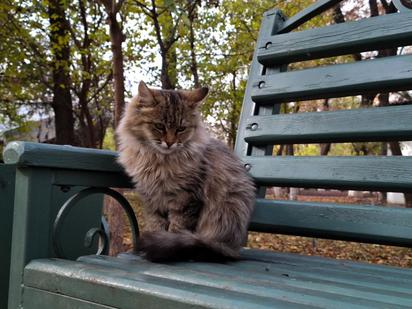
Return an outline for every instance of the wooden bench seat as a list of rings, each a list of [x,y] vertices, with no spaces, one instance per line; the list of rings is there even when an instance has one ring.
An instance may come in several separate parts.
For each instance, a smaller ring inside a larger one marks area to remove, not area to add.
[[[13,218],[8,309],[113,308],[300,308],[412,308],[412,270],[316,257],[244,249],[241,261],[224,264],[192,263],[155,264],[126,253],[117,257],[91,256],[90,250],[82,247],[83,235],[96,232],[100,225],[102,198],[98,194],[91,200],[82,200],[73,212],[72,217],[62,231],[55,228],[64,202],[79,192],[108,192],[109,188],[133,188],[130,180],[116,162],[117,153],[73,147],[16,142],[5,147],[4,160],[12,171],[14,185],[7,188],[9,203],[13,203]],[[336,0],[320,0],[288,20],[279,10],[270,10],[264,14],[246,88],[235,149],[258,186],[256,205],[249,230],[303,236],[354,241],[412,248],[412,209],[310,202],[275,200],[266,198],[266,186],[405,192],[412,193],[412,158],[399,156],[348,156],[344,157],[322,156],[273,156],[274,145],[285,144],[408,141],[412,140],[412,105],[379,107],[355,110],[311,112],[295,114],[280,114],[280,103],[318,98],[326,99],[349,95],[388,93],[412,88],[412,63],[410,55],[399,56],[299,70],[287,71],[288,65],[293,62],[412,44],[412,11],[405,6],[399,13],[303,31],[290,32],[312,17],[337,4]],[[60,251],[69,252],[64,260]],[[403,1],[393,1],[399,7]]]
[[[28,304],[32,298],[43,300],[41,306],[28,308],[47,308],[60,299],[74,298],[80,302],[88,303],[89,308],[141,308],[193,308],[197,307],[214,308],[412,308],[412,269],[404,269],[316,257],[256,250],[243,250],[242,261],[222,264],[188,262],[184,263],[162,264],[151,263],[130,254],[122,254],[118,257],[98,256],[85,256],[76,261],[57,259],[43,259],[33,261],[26,266],[24,277],[25,287],[24,296]]]

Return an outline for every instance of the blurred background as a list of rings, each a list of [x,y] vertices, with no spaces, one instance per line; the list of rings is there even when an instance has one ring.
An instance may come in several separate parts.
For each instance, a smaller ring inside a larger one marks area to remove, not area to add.
[[[316,1],[310,0],[289,1],[245,0],[188,0],[184,1],[156,0],[91,0],[1,0],[0,5],[0,163],[2,148],[11,140],[21,140],[70,145],[92,148],[116,149],[114,130],[118,123],[125,105],[137,91],[138,81],[143,80],[151,86],[167,89],[200,87],[206,84],[212,92],[202,108],[202,114],[210,132],[233,148],[236,138],[237,127],[248,73],[262,16],[265,11],[276,7],[290,17]],[[268,188],[267,195],[274,198],[333,202],[347,204],[358,203],[391,207],[412,207],[412,195],[399,193],[326,190],[303,188]],[[371,142],[361,143],[274,145],[273,155],[309,156],[314,155],[352,156],[357,155],[412,155],[412,142]],[[363,108],[377,108],[391,104],[412,104],[412,92],[378,93],[372,95],[283,103],[281,113],[298,113]],[[397,10],[390,0],[347,0],[301,26],[295,31],[388,14],[396,14]],[[345,63],[412,52],[412,47],[401,47],[289,64],[288,70],[298,70],[335,63]],[[397,264],[412,265],[410,251],[405,251]],[[252,234],[251,241],[265,245],[261,235]],[[302,250],[315,250],[318,246],[310,240],[310,245],[303,245]],[[300,242],[294,238],[293,243]]]

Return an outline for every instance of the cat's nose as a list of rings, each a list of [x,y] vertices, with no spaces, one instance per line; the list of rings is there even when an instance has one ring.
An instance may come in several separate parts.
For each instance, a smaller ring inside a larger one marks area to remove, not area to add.
[[[175,142],[172,142],[166,141],[166,143],[169,149],[174,143]]]

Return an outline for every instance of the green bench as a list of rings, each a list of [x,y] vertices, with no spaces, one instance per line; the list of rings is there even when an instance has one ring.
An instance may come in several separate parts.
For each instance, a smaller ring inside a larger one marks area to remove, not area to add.
[[[272,157],[273,144],[412,140],[412,105],[384,107],[356,110],[279,115],[280,102],[410,89],[412,79],[412,55],[407,55],[287,72],[287,63],[394,46],[412,44],[412,11],[403,6],[400,13],[299,32],[290,32],[305,21],[340,1],[320,1],[288,20],[277,9],[265,12],[246,90],[236,146],[236,151],[260,187],[250,229],[256,231],[412,247],[412,210],[371,206],[340,205],[265,199],[265,186],[282,186],[412,192],[412,157]],[[55,242],[60,241],[63,248],[70,249],[75,241],[68,236],[56,239],[54,222],[63,201],[54,199],[56,192],[67,192],[67,197],[83,188],[130,188],[131,184],[115,161],[117,153],[64,146],[40,145],[19,142],[8,145],[4,153],[5,162],[15,170],[14,212],[8,308],[195,308],[412,308],[412,270],[310,256],[246,249],[242,253],[242,260],[223,264],[184,262],[186,263],[154,264],[126,252],[115,257],[85,254],[79,249],[67,258],[57,258]],[[90,227],[99,228],[100,214],[97,210],[87,214],[90,205],[83,199],[76,219],[90,222]]]

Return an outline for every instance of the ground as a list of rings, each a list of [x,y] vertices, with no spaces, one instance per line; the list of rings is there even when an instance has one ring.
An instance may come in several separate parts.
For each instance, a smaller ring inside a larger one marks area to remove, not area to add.
[[[309,255],[314,255],[372,263],[404,267],[412,267],[412,249],[397,247],[380,245],[320,239],[273,234],[250,232],[247,247],[254,248]],[[299,196],[298,200],[314,200],[328,202],[355,203],[360,202],[359,198],[349,198],[346,196],[328,196],[324,197],[314,196]],[[132,192],[125,195],[131,203],[137,215],[140,229],[144,231],[144,223],[140,204],[136,196]],[[125,229],[124,242],[126,248],[131,248],[130,231]],[[367,199],[372,197],[364,197]]]

